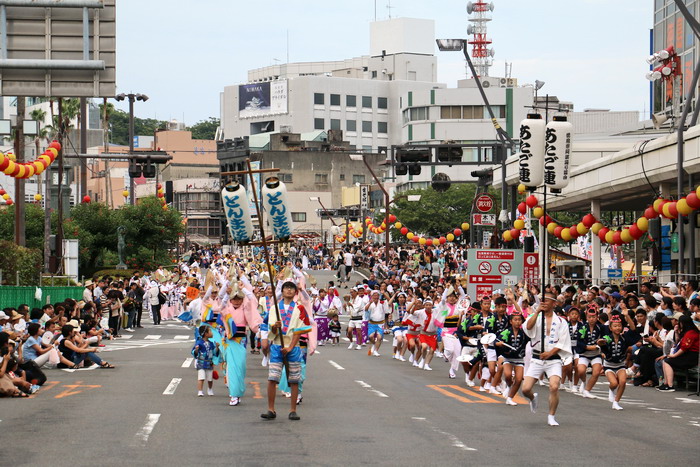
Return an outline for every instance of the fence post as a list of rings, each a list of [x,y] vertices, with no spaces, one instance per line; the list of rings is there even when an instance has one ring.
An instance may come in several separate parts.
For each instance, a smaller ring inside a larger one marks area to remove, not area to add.
[[[2,269],[0,269],[0,286],[2,286]]]
[[[19,275],[19,271],[16,271],[16,285],[18,288],[20,284]]]
[[[54,285],[54,275],[52,275],[51,278],[51,287],[55,286]]]

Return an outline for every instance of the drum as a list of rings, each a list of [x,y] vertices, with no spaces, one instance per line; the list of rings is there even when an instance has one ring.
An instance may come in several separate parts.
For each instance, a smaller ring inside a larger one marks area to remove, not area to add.
[[[476,356],[478,352],[478,348],[476,347],[463,347],[462,350],[461,355],[457,357],[457,361],[462,362],[468,362],[474,359]]]
[[[488,333],[488,334],[483,335],[480,340],[481,344],[486,346],[491,344],[495,341],[497,337],[496,334],[492,333]]]

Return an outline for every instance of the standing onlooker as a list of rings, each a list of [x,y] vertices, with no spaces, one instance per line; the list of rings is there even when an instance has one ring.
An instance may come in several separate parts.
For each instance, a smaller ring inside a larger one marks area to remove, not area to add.
[[[94,298],[93,289],[95,288],[94,284],[92,280],[87,280],[85,283],[85,288],[83,292],[83,299],[84,303],[93,302]]]
[[[152,313],[153,321],[155,325],[159,325],[161,321],[160,312],[161,303],[159,298],[160,290],[158,285],[155,281],[151,281],[150,286],[146,294],[149,303],[151,308]],[[144,301],[146,298],[144,296]]]

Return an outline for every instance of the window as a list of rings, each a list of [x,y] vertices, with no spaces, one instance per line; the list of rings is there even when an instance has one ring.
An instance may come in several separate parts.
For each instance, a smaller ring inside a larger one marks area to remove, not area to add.
[[[357,128],[356,121],[354,120],[347,120],[346,123],[346,130],[350,132],[355,132]]]
[[[370,121],[362,121],[362,132],[371,133],[372,131],[372,122]]]
[[[387,109],[388,107],[388,99],[385,97],[379,97],[378,100],[378,108],[381,109]]]
[[[388,133],[388,123],[386,122],[378,122],[378,133],[384,134]]]
[[[293,223],[294,222],[306,222],[306,213],[304,212],[292,212],[291,214]]]
[[[463,106],[463,119],[483,119],[484,115],[484,106]]]
[[[410,121],[421,120],[426,120],[428,114],[427,107],[416,107],[410,109],[410,114],[409,119]]]
[[[372,97],[370,96],[362,96],[362,107],[365,108],[372,108]]]
[[[285,183],[292,183],[293,179],[292,173],[278,173],[277,176],[280,180],[281,181]]]
[[[344,181],[345,179],[345,174],[341,173],[340,175],[339,173],[339,179],[340,181]]]
[[[376,79],[377,77],[377,72],[378,71],[374,70],[371,73],[371,77],[372,79]]]
[[[184,193],[175,193],[174,195],[173,204],[177,210],[184,212],[189,211],[190,213],[194,211],[218,211],[221,207],[220,202],[221,198],[216,193],[202,192],[186,192]]]
[[[330,119],[330,129],[333,130],[340,130],[341,128],[341,121],[338,119]]]
[[[188,219],[187,224],[187,232],[191,235],[199,235],[207,237],[221,237],[221,222],[217,219]]]
[[[357,96],[353,95],[347,95],[346,98],[346,106],[349,107],[356,107],[357,105]]]
[[[441,106],[441,119],[462,119],[462,106]]]
[[[340,102],[341,101],[340,96],[339,94],[331,94],[330,97],[330,105],[333,106],[339,106],[341,105]]]
[[[325,97],[323,93],[314,93],[314,104],[317,105],[324,105],[324,97]]]
[[[318,173],[316,174],[315,175],[315,183],[318,184],[328,184],[328,174],[322,173]]]
[[[360,184],[364,184],[365,182],[365,175],[363,174],[354,174],[353,177],[353,184],[360,183]]]
[[[323,118],[315,118],[314,121],[314,129],[319,130],[324,130],[325,126],[325,122]]]

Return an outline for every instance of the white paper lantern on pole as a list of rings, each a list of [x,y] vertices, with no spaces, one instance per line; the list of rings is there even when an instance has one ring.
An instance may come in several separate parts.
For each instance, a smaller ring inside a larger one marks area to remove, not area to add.
[[[292,231],[292,220],[290,210],[288,206],[286,185],[276,177],[269,177],[262,188],[263,205],[268,215],[268,219],[275,236],[279,239],[284,241],[290,238]]]
[[[569,168],[573,128],[572,124],[568,122],[566,116],[554,116],[552,122],[548,123],[546,127],[546,144],[544,162],[544,182],[546,186],[552,189],[560,190],[566,187],[569,182]]]
[[[541,115],[536,113],[531,113],[520,123],[520,142],[519,165],[519,175],[520,183],[529,187],[537,187],[542,185],[544,181],[545,132],[545,128],[546,124]]]
[[[228,223],[229,230],[233,239],[238,242],[245,243],[251,240],[253,236],[254,230],[249,208],[249,203],[245,187],[236,182],[231,182],[224,187],[221,193],[224,210]]]

